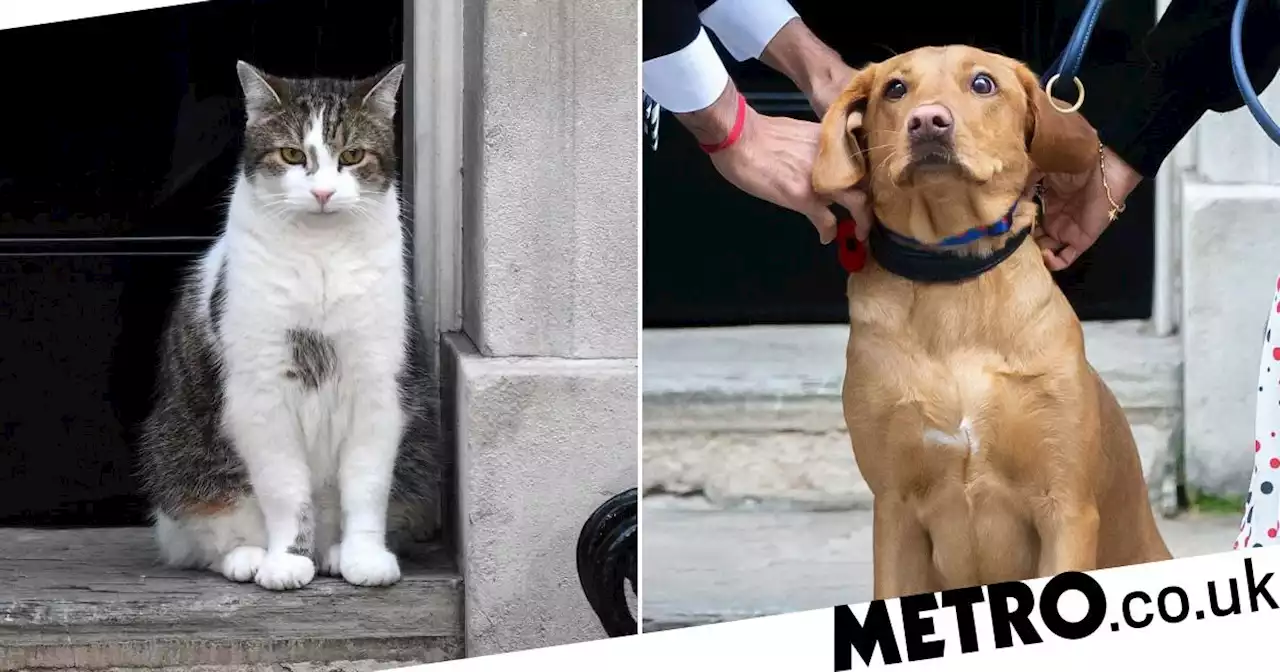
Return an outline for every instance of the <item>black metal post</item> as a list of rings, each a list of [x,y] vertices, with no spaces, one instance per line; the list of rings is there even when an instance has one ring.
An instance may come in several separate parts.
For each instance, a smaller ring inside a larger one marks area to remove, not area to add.
[[[637,585],[637,552],[638,536],[637,489],[632,488],[609,499],[591,515],[582,529],[577,544],[577,570],[584,593],[609,637],[620,637],[638,633],[636,619],[631,613],[626,600],[626,582],[630,582],[634,592]]]

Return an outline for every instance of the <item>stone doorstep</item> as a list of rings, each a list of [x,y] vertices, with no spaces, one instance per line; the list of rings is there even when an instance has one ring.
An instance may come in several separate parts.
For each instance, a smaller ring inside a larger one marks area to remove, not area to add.
[[[870,504],[870,493],[850,457],[849,441],[843,421],[840,398],[847,327],[841,325],[791,326],[644,331],[643,475],[645,492],[703,496],[722,506],[768,502],[781,506],[814,509],[860,508]],[[1086,346],[1091,363],[1111,388],[1130,420],[1154,499],[1170,513],[1175,502],[1173,474],[1181,414],[1181,346],[1178,337],[1153,337],[1143,321],[1085,323]]]
[[[438,547],[425,547],[403,562],[402,582],[387,588],[362,588],[322,576],[303,589],[275,594],[251,584],[235,584],[211,573],[174,570],[156,565],[150,532],[143,528],[55,530],[0,529],[0,670],[74,669],[79,670],[142,669],[195,669],[209,672],[303,670],[352,672],[463,658],[462,584],[450,556]]]

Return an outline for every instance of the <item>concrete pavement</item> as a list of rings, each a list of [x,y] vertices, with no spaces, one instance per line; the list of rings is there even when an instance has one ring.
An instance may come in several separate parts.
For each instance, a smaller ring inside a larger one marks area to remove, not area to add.
[[[866,510],[816,511],[774,507],[722,509],[697,498],[647,497],[642,504],[642,578],[644,631],[649,631],[869,601],[872,595],[871,552],[871,512]],[[1230,551],[1239,521],[1238,517],[1185,514],[1175,519],[1158,518],[1162,532],[1175,558]]]

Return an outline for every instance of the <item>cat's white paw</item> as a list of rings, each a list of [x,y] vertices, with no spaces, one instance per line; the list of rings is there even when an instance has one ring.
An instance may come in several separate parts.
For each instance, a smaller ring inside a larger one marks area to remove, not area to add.
[[[319,555],[319,564],[317,568],[318,573],[326,576],[337,577],[341,577],[341,544],[339,543],[331,546]]]
[[[253,581],[266,555],[265,548],[251,546],[241,546],[235,548],[222,557],[219,571],[225,577],[236,582],[246,582]]]
[[[359,545],[347,544],[342,546],[340,553],[341,576],[350,584],[362,586],[382,586],[394,584],[401,578],[397,557],[384,547],[369,545]]]
[[[311,558],[299,555],[284,553],[266,555],[258,569],[254,578],[257,585],[270,590],[290,590],[300,588],[311,582],[315,575],[315,566]]]

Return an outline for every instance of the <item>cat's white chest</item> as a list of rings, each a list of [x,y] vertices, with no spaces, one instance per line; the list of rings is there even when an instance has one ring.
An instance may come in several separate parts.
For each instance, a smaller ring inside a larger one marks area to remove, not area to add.
[[[404,277],[398,253],[398,236],[381,247],[345,245],[332,241],[282,241],[275,246],[258,241],[231,241],[226,255],[228,292],[225,318],[250,332],[262,331],[281,332],[292,329],[305,329],[330,335],[335,338],[393,328],[404,311]]]
[[[343,447],[352,440],[352,420],[363,390],[372,380],[394,378],[404,357],[405,301],[404,273],[397,255],[400,243],[393,241],[384,249],[355,249],[351,246],[298,244],[274,249],[231,239],[225,258],[227,290],[222,338],[230,367],[281,391],[281,400],[295,417],[299,442],[304,449],[315,487],[333,485]]]
[[[344,250],[322,250],[312,251],[296,251],[281,265],[260,269],[263,274],[276,276],[272,284],[281,287],[291,309],[298,312],[300,321],[321,329],[335,327],[340,329],[358,326],[360,319],[376,319],[379,310],[388,308],[386,291],[399,285],[398,279],[389,276],[396,270],[367,257]]]

